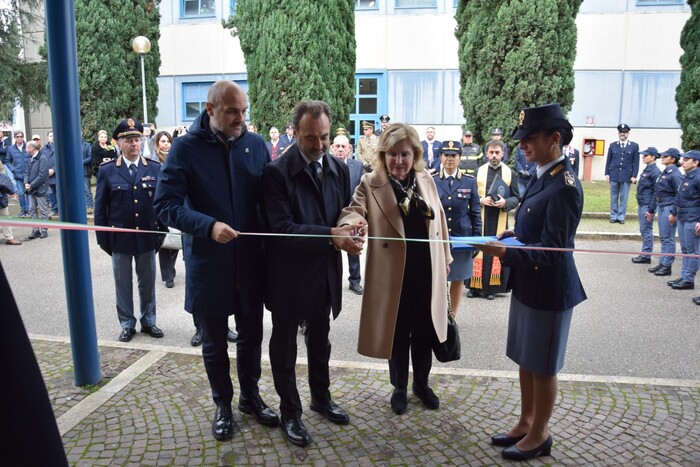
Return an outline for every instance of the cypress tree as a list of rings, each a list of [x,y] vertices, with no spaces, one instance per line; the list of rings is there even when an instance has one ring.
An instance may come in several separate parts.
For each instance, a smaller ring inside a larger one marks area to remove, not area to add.
[[[145,55],[145,67],[148,117],[154,123],[157,115],[156,101],[158,94],[157,78],[161,62],[158,44],[160,33],[160,13],[158,7],[160,0],[76,0],[76,28],[82,129],[84,138],[89,141],[95,141],[98,129],[105,129],[110,134],[121,119],[131,116],[143,121],[143,113],[140,56],[132,50],[131,43],[135,36],[145,36],[151,41],[151,51]]]
[[[354,25],[354,2],[350,0],[329,0],[322,2],[314,0],[240,0],[237,4],[235,14],[223,26],[233,29],[232,34],[239,37],[246,63],[248,82],[248,93],[251,105],[250,118],[264,135],[271,126],[281,127],[292,118],[292,109],[302,99],[317,99],[326,101],[332,109],[334,117],[333,127],[347,125],[354,103],[355,44]]]
[[[565,112],[570,110],[573,101],[574,79],[573,64],[575,59],[577,35],[575,20],[582,0],[461,0],[456,15],[458,25],[456,33],[459,43],[460,81],[463,86],[460,95],[467,124],[483,142],[489,139],[491,127],[504,128],[504,140],[508,141],[511,130],[516,126],[520,108],[554,102],[560,103]]]
[[[677,118],[683,130],[682,139],[682,145],[685,150],[700,149],[700,14],[698,10],[700,3],[696,0],[687,0],[691,8],[691,15],[681,33],[680,44],[684,51],[680,59],[681,67],[680,82],[676,90]]]

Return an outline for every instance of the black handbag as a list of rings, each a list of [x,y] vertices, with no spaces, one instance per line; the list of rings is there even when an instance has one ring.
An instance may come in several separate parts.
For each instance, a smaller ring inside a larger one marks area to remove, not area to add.
[[[447,330],[447,338],[445,342],[440,343],[436,336],[433,348],[434,354],[437,360],[444,363],[459,360],[461,357],[461,344],[459,330],[451,310],[451,305],[448,291],[448,302],[447,313],[448,317]]]

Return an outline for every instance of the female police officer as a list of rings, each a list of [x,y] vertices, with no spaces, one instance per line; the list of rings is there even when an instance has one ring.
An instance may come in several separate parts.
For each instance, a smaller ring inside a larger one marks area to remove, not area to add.
[[[563,364],[573,307],[586,298],[574,261],[573,253],[547,250],[506,249],[502,244],[496,242],[476,248],[500,258],[503,264],[512,268],[509,283],[513,291],[510,309],[507,348],[507,356],[518,364],[521,393],[521,415],[517,423],[506,433],[492,436],[492,444],[505,447],[502,456],[514,460],[525,460],[550,453],[553,442],[547,427],[557,396],[557,374]],[[500,238],[514,236],[528,247],[573,248],[575,233],[581,217],[583,202],[583,193],[580,182],[575,176],[568,159],[562,155],[562,146],[569,143],[573,136],[571,124],[565,119],[558,103],[523,109],[520,114],[520,122],[513,134],[528,161],[534,161],[537,165],[536,177],[527,190],[515,217],[515,231],[505,231]]]

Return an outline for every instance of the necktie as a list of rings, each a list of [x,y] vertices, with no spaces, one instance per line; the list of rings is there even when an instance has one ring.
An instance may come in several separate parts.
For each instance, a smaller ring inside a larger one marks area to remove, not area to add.
[[[454,180],[454,177],[453,176],[449,176],[448,179],[449,187],[452,188]]]
[[[432,165],[433,159],[433,147],[431,142],[428,142],[428,157],[429,165]]]
[[[318,161],[312,161],[309,165],[313,179],[319,189],[321,189],[322,186],[320,177],[321,165]]]
[[[133,183],[134,179],[135,181],[136,172],[136,168],[134,164],[131,164],[128,169]]]

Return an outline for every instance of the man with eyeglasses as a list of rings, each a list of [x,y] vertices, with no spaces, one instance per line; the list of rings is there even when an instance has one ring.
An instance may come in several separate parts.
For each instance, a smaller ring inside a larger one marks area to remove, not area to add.
[[[24,183],[25,172],[29,163],[29,156],[26,150],[26,143],[24,140],[24,133],[18,130],[14,132],[14,144],[7,149],[6,161],[6,165],[13,174],[17,187],[17,191],[20,207],[20,211],[17,217],[29,217],[29,199],[25,192]]]
[[[121,155],[116,159],[103,163],[98,171],[94,212],[94,222],[96,226],[107,226],[149,231],[164,230],[158,220],[152,203],[160,170],[160,163],[141,156],[143,125],[137,120],[128,117],[120,123],[112,136],[120,145]],[[163,333],[156,325],[156,307],[155,288],[156,276],[155,255],[158,245],[158,234],[98,232],[96,233],[99,246],[112,257],[113,272],[115,281],[117,313],[122,329],[118,339],[122,342],[129,342],[135,334],[136,319],[134,315],[133,296],[132,263],[134,261],[138,284],[141,331],[155,338],[163,338]]]

